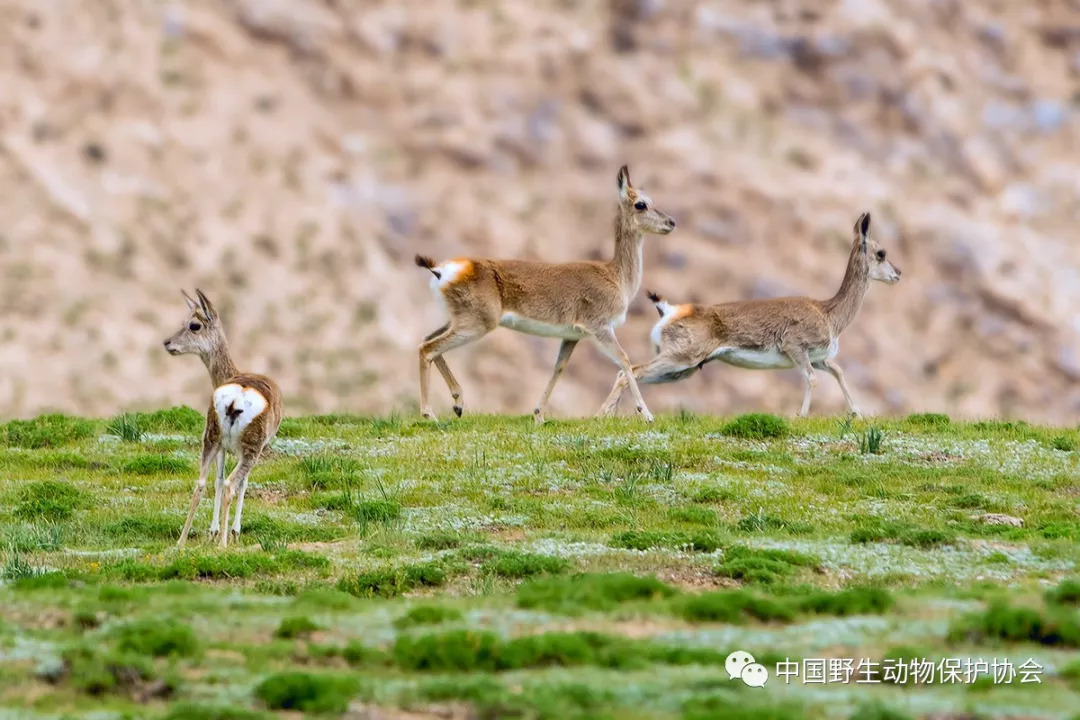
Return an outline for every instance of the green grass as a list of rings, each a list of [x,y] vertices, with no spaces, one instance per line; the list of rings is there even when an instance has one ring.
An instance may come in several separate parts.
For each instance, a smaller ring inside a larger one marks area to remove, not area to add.
[[[411,608],[408,612],[394,620],[394,627],[401,629],[405,629],[425,625],[434,625],[461,620],[463,616],[460,610],[454,608],[437,605],[421,605]]]
[[[116,436],[126,442],[136,443],[141,442],[146,432],[143,428],[138,415],[131,413],[121,413],[113,418],[106,426],[106,432]]]
[[[789,423],[784,419],[774,415],[759,413],[752,413],[739,416],[723,427],[721,432],[729,436],[747,439],[758,439],[781,438],[789,434],[790,430]]]
[[[693,532],[675,531],[627,531],[618,533],[612,537],[609,544],[613,547],[641,550],[647,550],[655,548],[684,549],[689,551],[710,553],[721,547],[721,541],[716,532],[702,530]]]
[[[55,414],[41,416],[32,420],[13,420],[2,426],[0,437],[9,446],[33,449],[67,446],[90,437],[95,433],[96,424],[92,421]]]
[[[199,650],[199,643],[193,629],[175,620],[165,620],[141,620],[120,626],[115,632],[117,648],[122,651],[158,657],[167,656],[191,656]]]
[[[182,458],[159,454],[147,454],[128,459],[121,467],[122,472],[139,475],[173,474],[186,475],[191,475],[196,472],[193,464]]]
[[[68,482],[46,480],[25,485],[20,493],[15,513],[18,517],[28,520],[60,521],[69,519],[75,511],[87,503],[86,494]]]
[[[653,577],[641,577],[628,573],[608,573],[604,574],[580,574],[567,577],[539,578],[521,584],[517,592],[516,603],[521,608],[541,609],[564,614],[576,614],[586,611],[608,611],[626,603],[655,600],[669,597],[677,593],[675,589]]]
[[[350,699],[355,692],[358,684],[356,679],[349,676],[292,671],[275,674],[267,678],[255,688],[254,694],[271,710],[297,710],[307,713],[340,713],[346,711]]]
[[[406,415],[384,418],[340,414],[289,418],[250,478],[241,536],[223,552],[208,538],[212,484],[199,507],[186,549],[175,548],[196,477],[204,415],[188,407],[95,420],[52,416],[0,426],[0,717],[266,719],[405,711],[474,713],[478,717],[680,720],[687,718],[892,720],[971,712],[982,718],[1024,717],[1064,720],[1080,706],[1079,545],[1080,456],[1072,446],[1078,431],[1009,421],[960,422],[935,414],[902,418],[793,420],[764,415],[720,418],[682,413],[647,426],[636,419],[558,420],[537,428],[530,417],[469,416],[431,424]],[[747,650],[772,670],[784,658],[1032,658],[1047,668],[1042,685],[787,685],[775,679],[762,691],[730,682],[722,665],[733,649]],[[980,518],[987,512],[1019,517],[1023,527],[989,525]],[[877,451],[859,444],[880,430]]]
[[[293,639],[307,637],[322,627],[306,616],[291,616],[283,619],[275,632],[275,637],[286,639]]]
[[[716,565],[714,571],[717,575],[738,580],[747,584],[769,584],[790,579],[804,569],[818,569],[819,561],[814,557],[794,551],[769,549],[758,549],[741,546],[735,546],[726,550],[720,563]]]

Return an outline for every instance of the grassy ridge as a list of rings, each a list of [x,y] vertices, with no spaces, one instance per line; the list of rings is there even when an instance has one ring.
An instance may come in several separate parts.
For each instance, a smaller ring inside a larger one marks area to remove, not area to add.
[[[1016,422],[957,423],[937,414],[868,423],[823,419],[788,421],[764,414],[731,418],[668,416],[647,427],[635,420],[555,421],[536,429],[530,419],[476,416],[438,423],[340,415],[285,419],[270,456],[252,474],[240,543],[222,554],[205,537],[212,501],[203,501],[187,551],[173,549],[195,479],[202,417],[189,407],[97,421],[55,415],[0,425],[0,717],[88,716],[105,711],[149,718],[256,718],[286,711],[338,714],[357,704],[413,708],[467,704],[486,717],[605,718],[913,718],[960,710],[981,717],[1070,718],[1080,706],[1080,584],[1073,578],[1080,555],[1080,433]],[[1044,668],[1040,684],[899,685],[786,685],[774,679],[762,690],[729,681],[722,662],[735,649],[749,650],[765,665],[789,658],[1011,658],[1017,666],[1032,657]]]

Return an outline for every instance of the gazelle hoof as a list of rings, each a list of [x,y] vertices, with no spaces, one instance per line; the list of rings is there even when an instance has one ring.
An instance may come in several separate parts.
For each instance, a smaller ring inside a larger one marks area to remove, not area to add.
[[[433,421],[438,420],[436,416],[432,411],[428,410],[422,410],[421,413],[423,418],[429,420]]]
[[[642,406],[637,409],[646,423],[652,423],[654,420],[654,418],[650,411],[646,407]]]
[[[455,405],[454,407],[453,405],[453,410],[457,417],[461,417],[463,413],[463,406],[459,405]]]
[[[539,425],[544,424],[546,420],[541,410],[538,408],[533,411],[534,424]]]

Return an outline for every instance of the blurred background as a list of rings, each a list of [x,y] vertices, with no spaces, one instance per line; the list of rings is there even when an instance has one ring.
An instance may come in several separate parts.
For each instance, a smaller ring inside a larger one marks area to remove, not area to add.
[[[445,319],[412,255],[484,255],[561,261],[610,255],[617,167],[629,162],[632,180],[680,223],[674,235],[646,239],[645,286],[680,301],[716,302],[790,294],[828,298],[841,283],[853,221],[864,209],[874,213],[874,233],[904,274],[898,286],[872,285],[860,315],[841,339],[840,361],[864,412],[943,411],[962,416],[1006,416],[1073,424],[1080,412],[1080,144],[1080,4],[1074,0],[725,0],[404,0],[238,0],[209,2],[1,0],[0,13],[0,415],[20,417],[51,409],[97,415],[176,404],[204,405],[210,382],[196,357],[171,358],[160,344],[186,318],[180,288],[202,287],[221,309],[240,367],[273,374],[284,388],[289,412],[413,410],[417,393],[416,345]],[[446,357],[465,388],[467,410],[529,414],[549,376],[559,342],[501,330]],[[803,382],[795,371],[753,372],[713,363],[689,381],[643,390],[652,410],[796,412]],[[615,378],[615,368],[591,346],[577,350],[553,397],[550,417],[595,413]],[[618,335],[634,362],[647,361],[654,310],[641,292]],[[832,379],[821,375],[813,412],[842,412],[843,398]],[[435,409],[449,415],[449,393],[433,373]]]

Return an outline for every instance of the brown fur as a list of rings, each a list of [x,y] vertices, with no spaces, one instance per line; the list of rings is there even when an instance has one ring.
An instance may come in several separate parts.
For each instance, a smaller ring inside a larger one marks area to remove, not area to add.
[[[473,342],[496,328],[509,312],[523,324],[562,327],[562,342],[552,376],[533,414],[537,422],[543,422],[547,401],[576,344],[584,337],[592,337],[609,356],[628,371],[631,363],[615,337],[614,329],[624,319],[630,301],[639,289],[642,275],[641,256],[644,232],[666,234],[674,230],[674,220],[655,209],[647,195],[632,186],[625,165],[618,174],[619,204],[615,225],[615,250],[610,262],[576,262],[556,264],[536,261],[458,258],[452,271],[444,265],[435,265],[428,257],[416,256],[417,264],[430,270],[439,281],[440,291],[451,318],[444,330],[428,336],[420,347],[420,410],[425,417],[435,418],[428,402],[428,379],[430,364],[435,364],[452,392],[455,412],[460,416],[463,405],[460,387],[442,356],[448,350]],[[634,383],[630,382],[640,412],[648,421],[652,418]],[[443,272],[456,273],[444,278]]]
[[[246,426],[238,439],[236,448],[225,448],[223,442],[223,430],[231,426],[241,412],[231,405],[219,416],[212,396],[207,413],[202,446],[200,476],[193,495],[189,513],[178,543],[182,547],[186,541],[209,474],[216,461],[217,465],[217,480],[215,484],[215,511],[210,533],[220,532],[221,547],[226,546],[228,534],[226,530],[229,507],[234,496],[238,497],[233,532],[238,535],[248,476],[263,451],[277,432],[283,415],[283,405],[280,389],[272,379],[264,375],[238,372],[229,350],[222,323],[211,302],[200,290],[196,290],[197,301],[184,294],[190,313],[182,328],[164,343],[166,350],[174,355],[192,353],[200,356],[207,368],[215,391],[226,385],[234,384],[255,390],[266,400],[266,408]],[[232,449],[238,457],[237,466],[226,481],[225,475],[225,451]]]
[[[850,411],[858,414],[841,370],[827,351],[857,314],[871,278],[894,284],[901,274],[886,258],[885,253],[869,236],[870,216],[864,213],[856,223],[846,272],[839,291],[830,300],[820,301],[802,297],[794,297],[732,302],[718,305],[669,305],[657,295],[650,294],[660,313],[660,344],[655,358],[647,364],[635,367],[633,374],[643,383],[669,382],[689,377],[712,359],[728,361],[725,357],[712,357],[721,347],[766,353],[777,352],[802,371],[807,382],[800,415],[808,414],[812,389],[816,384],[814,369],[825,370],[835,377],[843,392]],[[625,375],[620,374],[603,408],[605,415],[614,412],[627,384]],[[822,359],[812,360],[814,354]]]

